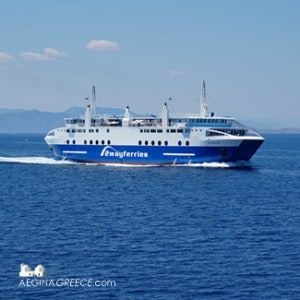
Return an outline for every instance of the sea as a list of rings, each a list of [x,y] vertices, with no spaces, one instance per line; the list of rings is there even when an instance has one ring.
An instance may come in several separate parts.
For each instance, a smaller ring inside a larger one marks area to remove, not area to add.
[[[184,166],[153,167],[107,166],[67,162],[55,160],[44,140],[44,136],[39,134],[0,134],[0,279],[0,299],[7,299],[257,299],[300,299],[300,134],[265,134],[265,142],[248,164],[203,164]],[[27,272],[48,276],[20,277],[21,264],[28,265]]]

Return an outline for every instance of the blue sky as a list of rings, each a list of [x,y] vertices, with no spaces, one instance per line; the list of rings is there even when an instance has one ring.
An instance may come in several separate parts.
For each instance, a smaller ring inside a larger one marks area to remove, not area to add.
[[[111,0],[42,0],[0,0],[0,108],[18,108],[51,111],[63,111],[71,106],[85,106],[85,98],[91,94],[92,85],[96,85],[97,105],[122,108],[129,105],[133,111],[140,113],[159,113],[164,101],[171,97],[170,110],[174,112],[198,112],[202,80],[206,80],[209,108],[217,114],[234,116],[243,120],[252,120],[266,123],[300,127],[299,115],[300,109],[299,93],[300,85],[300,1],[292,0],[128,0],[121,1]]]

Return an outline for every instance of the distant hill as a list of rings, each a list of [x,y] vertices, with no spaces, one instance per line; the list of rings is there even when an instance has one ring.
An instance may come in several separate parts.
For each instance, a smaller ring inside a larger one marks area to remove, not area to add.
[[[263,129],[257,130],[260,132],[258,133],[267,134],[300,134],[300,128],[284,128],[280,129]]]
[[[75,107],[71,107],[65,111],[56,113],[52,112],[45,112],[37,110],[8,109],[0,109],[0,133],[46,133],[51,129],[64,126],[64,118],[69,117],[73,117],[77,116],[84,115],[85,111],[85,108]],[[124,114],[124,109],[111,108],[105,107],[97,107],[97,113],[101,115],[107,114],[108,115],[114,115],[119,116]]]

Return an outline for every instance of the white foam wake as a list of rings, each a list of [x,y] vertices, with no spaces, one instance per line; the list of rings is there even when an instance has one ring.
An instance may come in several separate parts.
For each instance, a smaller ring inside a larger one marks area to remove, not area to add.
[[[101,164],[103,165],[113,167],[184,167],[205,168],[248,168],[252,166],[249,162],[243,161],[239,161],[237,162],[208,162],[198,163],[178,164],[170,164],[166,165],[160,164],[162,165],[154,164],[133,164],[117,163],[113,163]],[[95,164],[91,164],[93,165],[97,165],[97,163]]]
[[[239,161],[237,162],[211,162],[197,163],[193,163],[185,165],[186,166],[193,167],[212,168],[244,168],[251,167],[251,165],[249,162],[243,161]]]
[[[54,158],[42,157],[0,157],[0,163],[12,163],[35,164],[47,164],[51,165],[72,164],[76,164],[78,163],[66,160],[58,160]],[[172,167],[186,167],[209,168],[238,168],[251,167],[251,163],[243,161],[233,163],[226,162],[209,162],[199,163],[179,164],[167,165],[165,166]],[[141,164],[111,163],[106,164],[102,164],[101,165],[117,167],[151,167],[164,166],[164,165],[150,164],[145,165]],[[96,166],[101,164],[96,163],[83,163],[86,165]]]
[[[34,164],[72,164],[73,162],[62,160],[57,160],[53,158],[41,157],[0,157],[0,163],[15,163]]]

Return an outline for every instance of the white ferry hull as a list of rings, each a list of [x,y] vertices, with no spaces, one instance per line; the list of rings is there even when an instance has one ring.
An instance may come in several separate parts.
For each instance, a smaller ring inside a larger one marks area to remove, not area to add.
[[[240,140],[238,145],[228,145],[224,146],[220,145],[216,146],[154,146],[102,145],[74,145],[50,144],[51,149],[56,157],[60,159],[80,162],[104,164],[120,164],[161,165],[184,164],[210,162],[227,162],[248,161],[254,154],[260,146],[264,139],[246,139],[241,141]]]

